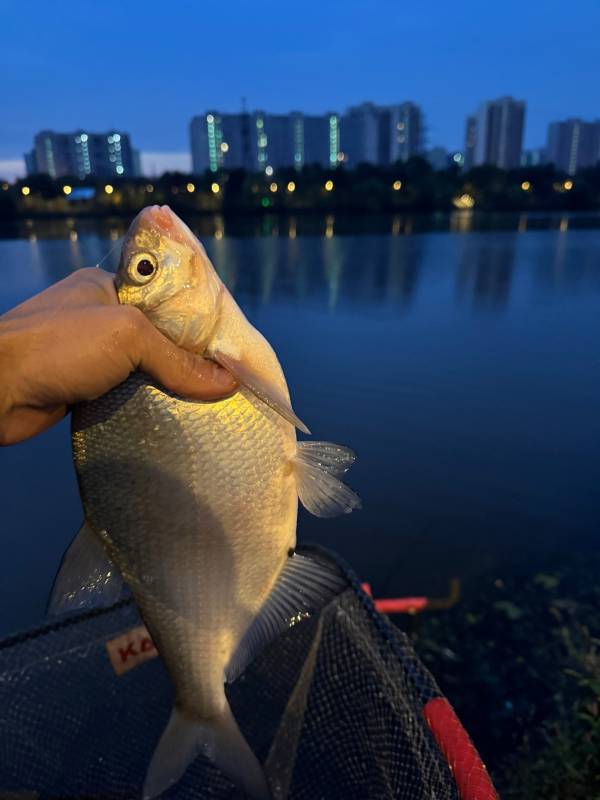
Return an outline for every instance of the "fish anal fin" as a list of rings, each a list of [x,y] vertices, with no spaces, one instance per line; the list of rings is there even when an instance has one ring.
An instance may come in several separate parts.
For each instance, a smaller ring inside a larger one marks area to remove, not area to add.
[[[191,764],[201,754],[211,761],[252,800],[270,800],[271,795],[263,769],[240,731],[227,703],[221,716],[204,721],[190,720],[175,707],[154,753],[143,788],[143,800],[151,800],[164,792],[181,778]]]
[[[310,432],[306,425],[301,421],[295,413],[288,398],[283,390],[274,383],[254,369],[242,359],[221,351],[217,350],[210,354],[214,359],[229,371],[238,381],[252,392],[255,396],[304,433],[309,434]]]
[[[47,612],[52,615],[100,606],[109,606],[119,599],[123,586],[123,581],[115,566],[109,558],[100,540],[86,521],[85,521],[82,527],[65,553],[50,595]]]
[[[328,442],[311,442],[298,442],[296,455],[294,459],[299,497],[304,507],[311,513],[319,517],[332,517],[342,513],[349,513],[355,509],[359,509],[363,506],[358,495],[339,479],[355,461],[355,454],[351,449]]]
[[[288,557],[275,585],[260,611],[242,638],[226,670],[226,682],[233,682],[266,646],[294,624],[304,618],[317,613],[335,597],[347,588],[347,580],[334,563],[318,562],[306,556],[295,553]]]

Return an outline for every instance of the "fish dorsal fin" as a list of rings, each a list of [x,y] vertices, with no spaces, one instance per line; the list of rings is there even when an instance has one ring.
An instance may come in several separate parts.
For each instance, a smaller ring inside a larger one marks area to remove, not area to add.
[[[356,457],[353,451],[346,447],[328,442],[299,442],[294,462],[296,473],[299,498],[306,509],[311,513],[320,517],[332,517],[342,513],[348,513],[363,506],[357,494],[339,479],[350,467],[354,462]]]
[[[295,553],[289,556],[275,585],[259,613],[246,632],[226,669],[225,677],[227,682],[233,682],[267,645],[279,635],[302,619],[318,612],[348,586],[347,580],[333,562],[316,561],[306,556]]]
[[[220,304],[219,316],[205,354],[216,361],[232,373],[240,383],[252,392],[255,396],[304,433],[310,433],[309,429],[296,415],[291,405],[284,375],[276,355],[269,343],[249,322],[229,292],[223,287]]]
[[[251,367],[242,360],[218,351],[212,354],[216,361],[228,370],[240,383],[246,387],[259,399],[304,433],[311,433],[307,427],[294,412],[289,400],[281,389],[266,378],[253,371]]]
[[[48,614],[53,615],[94,607],[109,606],[119,599],[123,586],[122,578],[106,553],[99,538],[85,521],[82,527],[66,552],[54,582],[48,605]]]

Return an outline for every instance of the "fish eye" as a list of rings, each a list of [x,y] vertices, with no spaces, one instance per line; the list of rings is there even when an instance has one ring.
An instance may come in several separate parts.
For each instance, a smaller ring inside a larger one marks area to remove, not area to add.
[[[148,283],[154,276],[158,268],[156,260],[150,253],[138,253],[131,258],[128,269],[129,275],[133,282],[142,285]]]

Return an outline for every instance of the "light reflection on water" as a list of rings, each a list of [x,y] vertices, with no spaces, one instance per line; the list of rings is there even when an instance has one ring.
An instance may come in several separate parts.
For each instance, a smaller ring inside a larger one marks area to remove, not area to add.
[[[536,230],[539,220],[523,215],[506,231],[477,231],[472,212],[459,212],[443,220],[444,232],[419,233],[422,222],[398,216],[385,220],[385,231],[354,235],[348,219],[261,218],[257,236],[233,235],[237,227],[221,217],[202,220],[196,226],[222,278],[252,320],[275,346],[287,375],[298,412],[318,437],[350,444],[360,456],[348,479],[363,497],[364,511],[339,520],[318,520],[301,514],[300,535],[338,549],[379,593],[443,593],[452,574],[467,581],[490,569],[505,573],[541,568],[546,560],[594,547],[600,518],[600,417],[600,230],[580,230],[572,220],[553,219],[551,230]],[[0,632],[31,624],[41,616],[46,592],[63,549],[80,522],[80,508],[69,456],[68,427],[63,425],[36,440],[1,452],[4,557],[0,569]],[[100,262],[115,269],[124,223],[110,219],[98,227],[71,220],[52,234],[37,223],[24,226],[23,238],[0,240],[1,311],[78,268]]]

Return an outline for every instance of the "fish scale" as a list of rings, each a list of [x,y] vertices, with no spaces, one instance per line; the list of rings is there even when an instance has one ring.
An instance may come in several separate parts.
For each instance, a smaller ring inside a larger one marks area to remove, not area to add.
[[[286,554],[295,544],[297,492],[293,475],[281,479],[296,439],[292,427],[268,408],[266,414],[241,392],[219,403],[190,402],[163,392],[141,374],[135,374],[123,385],[94,402],[79,406],[74,415],[73,450],[87,518],[94,530],[101,532],[115,563],[128,582],[162,652],[176,676],[177,699],[185,708],[211,714],[211,692],[218,707],[222,702],[223,673],[239,638],[270,592]],[[155,474],[170,482],[178,500],[160,494],[151,505],[147,499]],[[224,580],[234,562],[244,564],[244,572]],[[114,489],[116,482],[126,488],[126,496],[115,504]],[[210,662],[211,691],[199,690],[206,681],[206,663]],[[168,540],[147,532],[173,530]],[[150,466],[147,460],[148,448],[158,451]],[[148,584],[143,575],[152,570],[154,579]],[[163,571],[156,570],[156,563],[165,565]]]

